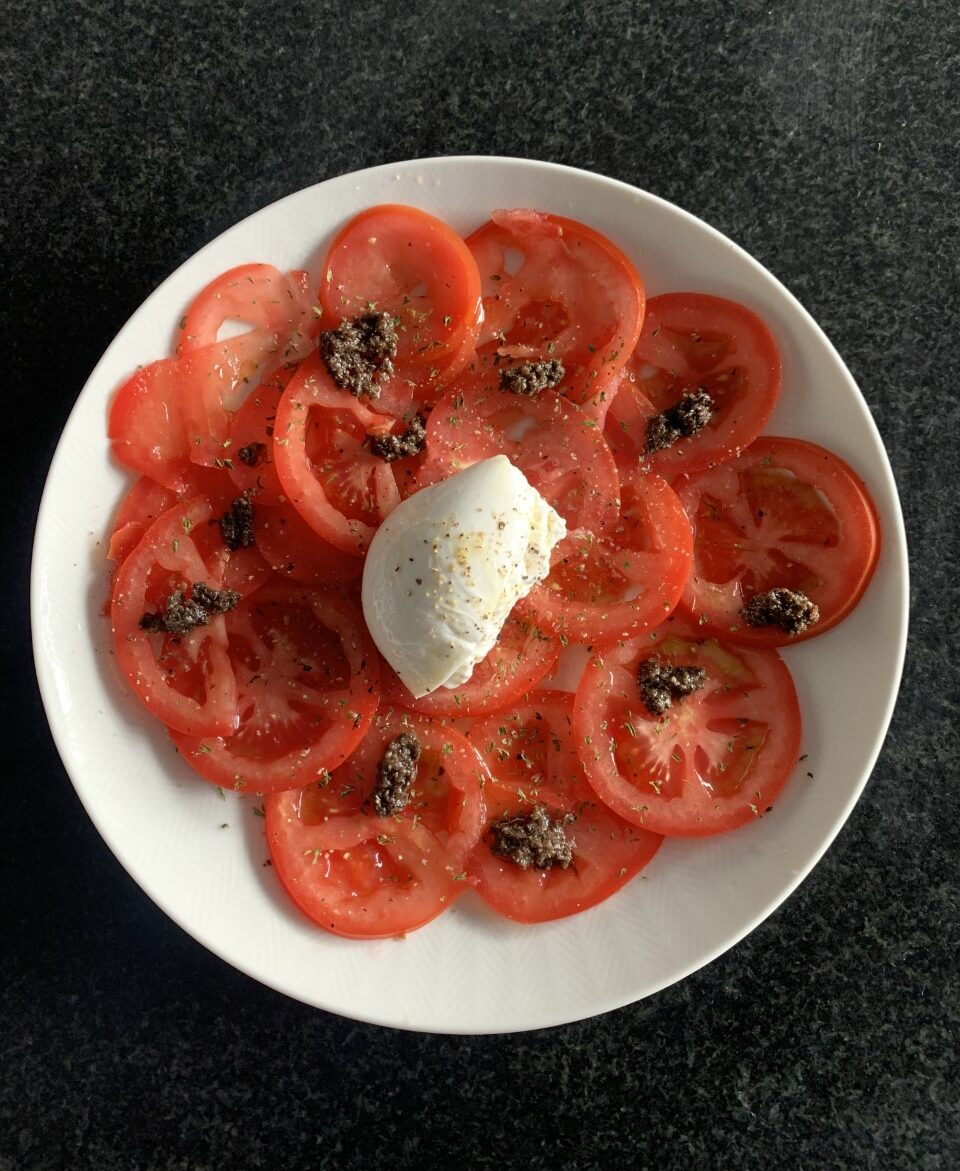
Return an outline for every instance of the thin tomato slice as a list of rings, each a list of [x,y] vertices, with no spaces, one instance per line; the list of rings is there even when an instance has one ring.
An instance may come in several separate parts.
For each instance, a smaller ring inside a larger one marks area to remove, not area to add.
[[[261,507],[258,501],[255,520],[256,543],[259,553],[277,573],[299,582],[320,587],[336,587],[359,581],[363,566],[362,560],[337,548],[319,536],[290,504],[281,504],[274,507]]]
[[[619,374],[637,342],[644,316],[645,293],[640,277],[626,256],[600,233],[576,221],[525,209],[493,212],[492,219],[466,239],[480,272],[484,316],[479,345],[516,359],[561,359],[567,372],[561,390],[596,416],[604,414]]]
[[[227,323],[242,324],[253,330],[261,330],[274,335],[277,355],[284,361],[296,361],[310,349],[309,333],[316,323],[310,307],[311,297],[304,273],[284,274],[271,265],[254,263],[238,266],[218,276],[200,292],[181,321],[177,344],[177,354],[182,355],[211,346],[218,341],[222,327]]]
[[[680,479],[674,484],[694,529],[694,567],[683,594],[683,607],[711,631],[718,631],[735,642],[755,646],[780,646],[808,638],[832,628],[854,608],[870,581],[878,559],[880,542],[878,518],[864,484],[844,461],[822,447],[802,440],[762,437],[734,461],[711,471]],[[773,626],[751,627],[744,622],[739,611],[754,595],[781,587],[804,593],[819,606],[820,619],[800,635],[790,635]]]
[[[119,463],[175,492],[189,480],[191,463],[180,399],[177,363],[171,359],[161,359],[139,369],[124,382],[113,399],[108,416],[108,434],[113,454]]]
[[[526,815],[540,805],[553,817],[574,815],[567,832],[574,845],[571,866],[521,869],[516,863],[492,853],[489,832],[484,835],[471,856],[468,869],[479,878],[478,893],[493,908],[509,918],[526,923],[547,921],[576,913],[604,901],[639,872],[655,854],[663,839],[624,820],[601,803],[587,782],[575,745],[572,728],[573,696],[541,690],[520,706],[474,723],[468,735],[492,774],[484,789],[487,830],[498,819]]]
[[[639,459],[667,478],[712,467],[733,458],[754,440],[766,424],[778,399],[781,382],[781,364],[778,348],[768,328],[753,312],[733,301],[698,293],[671,293],[649,300],[641,336],[606,418],[606,436],[619,461],[634,466]],[[663,450],[645,454],[647,427],[653,416],[674,406],[684,394],[704,388],[713,400],[713,418],[701,430]]]
[[[176,502],[176,494],[145,475],[137,480],[122,501],[117,513],[107,552],[108,559],[120,565],[137,545],[147,529],[158,517]]]
[[[400,501],[397,477],[405,460],[390,464],[372,453],[367,438],[393,430],[395,421],[370,409],[348,393],[336,387],[316,355],[304,361],[282,395],[277,412],[274,437],[274,460],[285,494],[314,531],[337,548],[361,557],[378,525]]]
[[[567,536],[554,552],[551,574],[530,592],[529,601],[543,627],[569,641],[601,647],[617,640],[635,637],[659,625],[674,609],[683,591],[692,561],[692,535],[690,525],[675,492],[657,475],[622,470],[620,480],[621,515],[610,538],[598,537],[588,530],[577,530]]]
[[[227,634],[223,615],[183,636],[148,634],[139,625],[142,614],[161,610],[172,593],[202,581],[214,588],[221,588],[230,554],[218,543],[217,510],[207,497],[199,496],[177,504],[162,514],[147,530],[136,549],[128,555],[116,575],[111,608],[111,620],[116,659],[134,693],[156,718],[186,735],[231,735],[238,725],[236,680],[227,649]]]
[[[377,656],[357,606],[336,595],[274,580],[226,616],[228,651],[237,679],[239,726],[230,737],[170,735],[184,758],[203,778],[217,785],[260,792],[276,792],[303,786],[341,765],[364,737],[379,700]]]
[[[701,836],[724,832],[753,821],[769,809],[796,765],[800,739],[800,707],[789,671],[775,651],[750,650],[708,637],[696,628],[671,619],[653,633],[590,659],[577,692],[574,720],[575,739],[591,786],[610,809],[642,828],[668,836]],[[644,702],[638,681],[638,667],[652,656],[674,667],[699,667],[705,670],[704,688],[674,702],[662,717],[650,713]]]
[[[568,400],[549,394],[534,401],[499,389],[497,367],[487,360],[478,360],[453,383],[431,413],[427,428],[426,458],[415,479],[417,488],[438,482],[480,460],[499,454],[506,455],[548,502],[563,516],[570,530],[581,528],[600,533],[616,523],[619,507],[619,484],[615,462],[595,420]]]
[[[372,307],[397,317],[400,336],[396,364],[399,371],[433,367],[452,375],[451,362],[468,358],[467,344],[476,339],[480,318],[480,282],[475,262],[463,241],[448,225],[418,209],[400,205],[383,205],[369,208],[348,222],[335,238],[327,255],[321,289],[325,329]]]
[[[387,665],[382,668],[384,702],[439,719],[478,716],[501,710],[530,692],[555,667],[560,649],[560,642],[546,634],[534,621],[532,608],[523,600],[515,606],[490,652],[475,668],[470,679],[464,684],[451,689],[442,687],[417,699]]]
[[[304,790],[270,797],[266,804],[266,832],[275,871],[290,897],[310,919],[326,930],[350,937],[379,937],[407,933],[432,920],[472,885],[464,864],[484,825],[482,787],[487,775],[481,759],[465,738],[451,727],[398,712],[380,712],[360,746],[344,766]],[[405,810],[383,818],[375,815],[371,801],[379,764],[390,741],[402,733],[416,734],[422,751]]]
[[[249,394],[230,420],[229,441],[228,449],[224,454],[229,457],[230,474],[238,489],[253,494],[258,505],[274,506],[279,504],[286,498],[275,466],[273,440],[277,411],[283,391],[295,373],[296,366],[281,365],[267,374]]]
[[[195,464],[220,468],[231,466],[233,454],[231,429],[233,417],[250,391],[260,380],[266,368],[276,360],[278,340],[274,331],[258,329],[184,353],[178,360],[177,374],[182,413],[190,459]]]

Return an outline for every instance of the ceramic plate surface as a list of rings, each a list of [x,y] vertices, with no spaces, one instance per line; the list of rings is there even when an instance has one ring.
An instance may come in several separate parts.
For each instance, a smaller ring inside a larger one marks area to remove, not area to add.
[[[301,1001],[359,1020],[437,1032],[487,1033],[542,1027],[589,1017],[652,994],[707,963],[746,935],[793,891],[829,846],[865,785],[886,732],[900,676],[906,635],[907,565],[902,517],[887,457],[864,400],[837,353],[811,317],[771,275],[734,244],[689,214],[644,192],[593,174],[537,162],[492,158],[446,158],[389,165],[333,179],[287,197],[233,227],[193,256],[152,294],[117,335],[81,393],[53,460],[40,511],[33,560],[32,607],[36,664],[45,707],[60,754],[86,809],[113,852],[146,893],[195,939],[243,972]],[[565,920],[529,928],[496,917],[471,893],[433,923],[405,939],[361,943],[330,936],[312,927],[282,895],[267,859],[262,819],[253,815],[254,800],[230,793],[223,802],[214,789],[194,778],[155,724],[122,684],[114,666],[107,623],[101,614],[107,572],[104,535],[130,477],[110,460],[105,425],[110,395],[135,366],[168,353],[176,323],[193,296],[208,280],[238,263],[261,260],[285,268],[319,265],[332,234],[350,215],[381,201],[415,204],[468,233],[498,207],[531,206],[585,221],[609,236],[635,261],[650,294],[689,288],[735,299],[754,309],[773,330],[783,357],[783,393],[767,432],[811,439],[836,451],[864,477],[880,512],[884,547],[874,581],[854,614],[828,634],[784,651],[801,699],[806,758],[769,815],[730,835],[699,841],[668,840],[644,874],[598,908]]]

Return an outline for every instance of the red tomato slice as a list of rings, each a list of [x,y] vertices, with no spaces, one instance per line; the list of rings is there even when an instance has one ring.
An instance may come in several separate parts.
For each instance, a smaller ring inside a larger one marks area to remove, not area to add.
[[[714,470],[677,480],[675,487],[694,528],[694,569],[684,590],[683,606],[705,626],[738,643],[755,646],[781,646],[808,638],[832,628],[854,608],[870,581],[878,559],[881,535],[875,509],[861,480],[837,455],[803,440],[762,437],[736,460]],[[775,627],[752,627],[743,622],[739,611],[751,597],[779,586],[804,593],[818,605],[821,619],[799,635],[790,635]]]
[[[277,334],[268,330],[259,329],[182,354],[178,363],[179,392],[190,460],[196,464],[220,468],[230,466],[233,454],[231,429],[233,416],[253,386],[259,381],[265,368],[275,361],[278,343]]]
[[[442,688],[416,699],[390,668],[384,664],[382,677],[384,702],[440,719],[482,715],[502,709],[532,690],[555,667],[560,647],[559,642],[543,632],[534,622],[532,609],[522,600],[514,608],[503,627],[493,648],[475,668],[467,683],[452,689]]]
[[[336,387],[316,355],[305,360],[281,397],[275,425],[274,461],[286,495],[311,528],[336,547],[358,556],[363,555],[376,527],[401,500],[396,478],[406,460],[391,464],[371,453],[367,437],[393,430],[394,421],[376,413],[348,393]]]
[[[257,505],[278,506],[286,497],[275,467],[273,440],[277,411],[282,393],[296,371],[296,366],[283,365],[270,372],[249,394],[230,420],[229,446],[225,454],[229,459],[231,476],[238,489],[255,495]]]
[[[700,836],[732,830],[762,815],[771,805],[796,766],[800,737],[800,710],[789,670],[775,651],[750,650],[704,637],[702,632],[671,619],[653,633],[590,660],[576,695],[574,727],[578,747],[590,784],[607,806],[636,825],[669,836]],[[655,654],[672,666],[704,667],[706,675],[704,688],[674,702],[661,718],[651,714],[643,702],[637,678],[638,664]]]
[[[483,791],[487,810],[486,827],[502,818],[527,814],[540,805],[552,816],[574,814],[575,820],[566,832],[575,843],[570,867],[526,870],[491,851],[489,839],[480,840],[467,866],[479,879],[478,892],[488,904],[506,917],[529,924],[568,916],[598,904],[623,886],[651,860],[663,839],[624,820],[600,802],[586,781],[574,741],[572,729],[573,696],[543,690],[519,707],[474,723],[468,735],[492,774]]]
[[[619,484],[615,462],[595,420],[563,397],[548,395],[532,400],[499,389],[497,370],[489,361],[477,361],[447,391],[430,415],[427,428],[426,460],[416,476],[416,487],[426,487],[485,458],[504,453],[524,474],[532,485],[564,517],[569,529],[583,528],[599,533],[616,523],[619,507]]]
[[[558,216],[523,209],[493,212],[492,219],[466,239],[480,272],[484,319],[479,342],[514,358],[561,359],[567,369],[562,391],[579,404],[591,403],[592,414],[602,414],[606,408],[605,399],[637,342],[644,316],[645,295],[641,279],[630,261],[605,237],[583,224]]]
[[[339,766],[363,739],[379,700],[378,659],[357,606],[342,597],[275,580],[226,616],[229,655],[237,678],[239,725],[234,735],[193,737],[171,731],[171,737],[186,761],[204,778],[217,785],[261,792],[274,792],[301,787]]]
[[[108,435],[115,458],[123,465],[177,492],[189,480],[191,464],[179,394],[177,363],[171,359],[161,359],[137,370],[118,390],[111,405],[108,418]]]
[[[110,610],[116,659],[134,692],[155,717],[186,735],[231,735],[238,723],[236,679],[227,651],[227,635],[223,615],[183,636],[148,634],[138,626],[143,613],[159,611],[174,590],[202,581],[214,588],[221,588],[229,555],[219,542],[219,531],[214,523],[218,510],[203,496],[180,502],[160,516],[147,530],[136,549],[129,554],[117,573]]]
[[[677,496],[666,482],[655,474],[621,471],[621,515],[617,528],[607,540],[583,529],[568,535],[554,551],[551,575],[532,590],[528,598],[542,626],[567,640],[597,646],[640,635],[660,624],[678,603],[692,563],[692,535],[690,525]]]
[[[238,266],[220,275],[203,289],[182,319],[177,344],[177,353],[182,355],[211,346],[217,341],[221,327],[230,320],[275,334],[276,351],[284,361],[296,361],[310,349],[309,333],[315,322],[315,316],[311,311],[309,289],[303,273],[297,272],[285,275],[271,265],[254,263]]]
[[[448,370],[453,359],[464,355],[465,344],[476,340],[480,319],[480,284],[476,266],[464,242],[448,225],[418,209],[400,205],[383,205],[369,208],[348,222],[335,238],[326,257],[320,295],[326,315],[323,328],[334,328],[341,319],[354,317],[372,306],[399,319],[400,338],[396,361],[398,371],[420,366]]]
[[[125,497],[118,510],[108,548],[107,557],[118,564],[122,563],[139,542],[149,525],[176,502],[176,494],[144,475],[136,481]]]
[[[606,436],[619,461],[631,464],[641,458],[664,477],[710,468],[734,457],[757,437],[767,422],[780,394],[781,364],[777,346],[769,330],[756,315],[737,302],[697,293],[673,293],[652,298],[648,303],[643,331],[606,418]],[[645,455],[647,426],[653,416],[675,405],[685,393],[705,388],[714,402],[714,416],[702,430],[666,449]]]
[[[360,559],[344,552],[322,539],[288,503],[269,508],[261,508],[258,501],[255,519],[255,528],[257,549],[273,570],[298,582],[321,587],[341,586],[359,580],[364,565]]]
[[[450,727],[397,712],[378,714],[363,742],[345,765],[305,790],[273,796],[266,802],[266,831],[274,869],[287,892],[304,913],[325,930],[351,937],[379,937],[409,932],[433,919],[473,884],[463,866],[485,823],[482,789],[487,773],[478,755],[463,736]],[[409,804],[402,812],[386,817],[375,816],[370,801],[379,765],[388,742],[403,732],[413,732],[421,744],[421,754]]]

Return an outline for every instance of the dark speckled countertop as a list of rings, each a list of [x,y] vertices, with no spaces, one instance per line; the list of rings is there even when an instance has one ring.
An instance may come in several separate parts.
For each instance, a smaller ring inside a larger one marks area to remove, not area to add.
[[[495,1167],[929,1171],[960,1167],[960,895],[957,627],[960,514],[957,497],[960,186],[960,17],[954,0],[752,0],[472,3],[190,2],[3,0],[0,203],[3,250],[0,325],[5,362],[3,688],[6,731],[0,890],[0,1169]],[[127,316],[165,275],[220,230],[266,203],[322,178],[392,159],[462,152],[536,156],[607,173],[675,201],[731,236],[779,276],[823,325],[860,382],[889,450],[907,515],[913,571],[911,652],[893,726],[868,791],[828,855],[799,891],[741,945],[677,987],[603,1018],[539,1034],[473,1039],[412,1035],[356,1025],[287,1000],[224,965],[168,921],[126,876],[87,820],[55,754],[32,679],[26,598],[28,555],[42,481],[61,426],[90,369]]]

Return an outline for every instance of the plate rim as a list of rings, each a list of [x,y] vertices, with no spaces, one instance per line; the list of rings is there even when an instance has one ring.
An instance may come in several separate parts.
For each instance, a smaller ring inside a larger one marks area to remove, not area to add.
[[[515,156],[457,154],[402,160],[333,175],[280,197],[232,223],[181,262],[156,285],[123,322],[80,389],[60,433],[47,469],[35,525],[30,568],[30,621],[34,668],[48,726],[65,772],[86,813],[123,870],[166,916],[202,947],[252,979],[303,1004],[369,1025],[442,1035],[499,1035],[557,1027],[596,1017],[647,998],[701,970],[741,942],[786,902],[822,859],[848,821],[871,776],[887,736],[902,680],[909,622],[909,562],[903,510],[889,455],[865,396],[831,340],[798,298],[767,268],[738,243],[689,211],[640,187],[594,171],[543,160]],[[309,191],[317,190],[332,182],[389,174],[418,167],[443,168],[498,165],[506,163],[545,169],[561,176],[579,176],[650,201],[675,217],[707,233],[732,251],[762,278],[773,283],[816,334],[862,407],[865,422],[880,452],[880,464],[893,507],[894,532],[883,531],[883,544],[898,560],[898,625],[886,635],[896,646],[896,666],[864,769],[838,816],[810,856],[754,917],[725,937],[722,943],[637,995],[612,996],[586,1012],[560,1012],[533,1023],[483,1029],[401,1022],[370,1012],[345,1011],[306,998],[280,979],[271,979],[229,955],[214,943],[197,935],[162,894],[129,867],[122,846],[97,815],[76,775],[82,771],[73,760],[55,702],[56,685],[42,652],[43,619],[41,589],[42,534],[48,524],[59,465],[67,458],[65,441],[83,399],[116,349],[131,322],[158,294],[164,286],[234,229]]]

